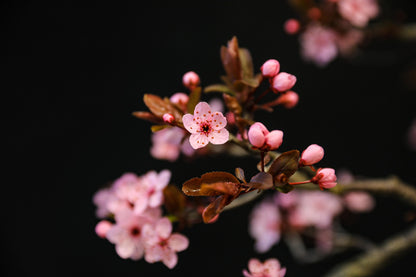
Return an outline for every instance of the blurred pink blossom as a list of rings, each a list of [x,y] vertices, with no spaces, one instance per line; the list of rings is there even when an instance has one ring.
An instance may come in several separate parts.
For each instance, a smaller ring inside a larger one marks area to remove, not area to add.
[[[115,214],[115,219],[116,223],[107,231],[106,236],[109,241],[114,244],[117,254],[124,259],[130,258],[134,260],[138,260],[142,258],[144,254],[144,243],[142,237],[142,227],[146,224],[152,223],[161,217],[161,208],[156,208],[154,209],[149,209],[141,214],[134,214],[131,209],[125,209]]]
[[[102,220],[96,225],[95,230],[96,233],[99,237],[104,238],[105,238],[108,231],[109,230],[110,230],[113,224],[110,221],[106,220]]]
[[[338,0],[338,10],[341,15],[353,25],[357,27],[365,27],[368,23],[369,20],[374,18],[378,15],[379,11],[379,7],[377,1],[378,0]]]
[[[152,133],[152,146],[150,150],[151,155],[155,158],[167,160],[172,162],[177,160],[181,152],[187,156],[191,156],[194,152],[193,147],[192,150],[188,149],[189,143],[185,141],[182,142],[185,135],[186,135],[184,130],[178,127],[171,127]]]
[[[186,94],[182,92],[177,92],[171,96],[169,100],[173,103],[177,105],[183,112],[186,112],[187,104],[189,100],[189,96]]]
[[[291,18],[284,22],[284,31],[288,34],[292,35],[298,33],[300,29],[300,23],[297,19]]]
[[[326,65],[336,57],[338,53],[336,42],[336,33],[332,30],[326,27],[324,27],[318,24],[311,24],[306,27],[304,32],[300,35],[301,53],[305,60],[311,61],[318,65],[322,67]]]
[[[355,192],[350,192],[344,195],[343,199],[346,206],[350,211],[355,212],[367,212],[371,211],[374,207],[375,205],[375,201],[373,197],[369,194],[367,192],[359,191],[353,191]]]
[[[289,90],[289,91],[282,93],[279,97],[277,101],[277,104],[283,105],[284,107],[289,109],[295,107],[297,104],[299,100],[299,96],[296,92]]]
[[[228,141],[229,137],[229,132],[225,127],[227,123],[226,119],[221,112],[216,111],[212,111],[209,104],[205,102],[201,102],[196,105],[194,110],[194,114],[185,114],[182,119],[184,126],[191,134],[189,141],[192,147],[196,149],[206,146],[210,142],[213,144],[223,144]]]
[[[153,224],[146,224],[143,228],[143,236],[145,244],[145,260],[150,263],[153,263],[158,261],[162,261],[167,267],[171,269],[177,264],[178,258],[176,253],[184,250],[188,247],[189,243],[188,239],[181,234],[177,233],[172,233],[172,224],[167,217],[161,218]]]
[[[257,252],[262,253],[266,252],[274,245],[280,240],[281,228],[282,221],[280,213],[277,205],[272,201],[268,201],[264,200],[258,204],[254,207],[252,212],[250,216],[249,229],[250,235],[254,238],[255,242],[255,248]]]
[[[265,260],[263,264],[260,260],[253,258],[249,260],[248,265],[248,271],[244,269],[242,274],[246,277],[284,277],[284,276],[286,272],[286,268],[282,268],[280,263],[277,259],[273,258]]]

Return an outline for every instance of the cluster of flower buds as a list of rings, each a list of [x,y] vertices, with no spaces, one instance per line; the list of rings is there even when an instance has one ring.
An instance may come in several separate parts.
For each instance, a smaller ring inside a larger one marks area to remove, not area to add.
[[[298,1],[289,1],[295,6],[295,10],[299,12],[299,17],[303,21],[293,18],[288,19],[283,26],[286,33],[291,35],[300,34],[301,53],[305,60],[310,61],[321,67],[326,65],[338,56],[338,54],[345,56],[352,55],[364,38],[366,29],[370,21],[378,16],[380,8],[376,0],[329,0],[313,1],[302,0]]]
[[[177,233],[173,233],[173,227],[171,222],[167,217],[162,215],[163,211],[162,206],[164,203],[164,191],[168,185],[171,174],[169,170],[164,170],[159,173],[151,171],[142,176],[138,176],[133,173],[126,173],[112,183],[110,187],[101,189],[94,194],[93,201],[97,207],[96,214],[101,220],[96,226],[95,230],[98,236],[107,239],[115,245],[116,252],[121,258],[137,260],[144,258],[147,262],[152,263],[160,261],[164,263],[168,268],[172,268],[177,264],[178,258],[176,253],[185,250],[188,246],[188,240],[184,235]]]

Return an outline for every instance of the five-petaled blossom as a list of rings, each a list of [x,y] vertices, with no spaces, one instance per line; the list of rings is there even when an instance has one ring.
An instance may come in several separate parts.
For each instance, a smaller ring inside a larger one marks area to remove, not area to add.
[[[276,259],[274,258],[268,259],[263,263],[257,259],[253,258],[249,260],[248,267],[249,271],[248,271],[244,269],[242,274],[246,277],[284,277],[284,276],[286,272],[286,268],[282,268],[280,262]]]
[[[172,224],[167,217],[161,218],[153,224],[148,224],[144,226],[142,230],[145,244],[146,248],[145,256],[145,260],[150,263],[153,263],[158,261],[162,261],[167,267],[171,269],[177,264],[178,258],[176,253],[184,250],[188,247],[189,243],[188,239],[184,236],[178,233],[172,233]]]
[[[191,134],[189,141],[192,147],[196,149],[206,146],[209,142],[213,144],[223,144],[227,142],[229,138],[229,132],[225,127],[227,123],[226,117],[220,112],[212,111],[209,104],[205,102],[201,102],[196,105],[194,110],[194,114],[185,114],[182,119],[184,126]]]

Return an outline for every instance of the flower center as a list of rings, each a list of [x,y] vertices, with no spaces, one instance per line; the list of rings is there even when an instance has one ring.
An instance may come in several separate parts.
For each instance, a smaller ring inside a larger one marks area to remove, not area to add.
[[[211,130],[211,126],[207,123],[203,123],[201,126],[201,129],[200,129],[202,133],[205,133],[203,134],[207,135],[209,134]]]
[[[130,231],[131,236],[135,237],[140,235],[140,229],[137,227],[133,227]]]

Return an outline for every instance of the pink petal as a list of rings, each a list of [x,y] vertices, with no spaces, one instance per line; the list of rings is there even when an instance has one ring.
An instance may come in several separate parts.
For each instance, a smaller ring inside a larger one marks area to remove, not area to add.
[[[199,125],[193,120],[194,118],[194,116],[190,114],[186,114],[182,117],[182,121],[186,130],[192,134],[196,133],[199,129]]]
[[[123,228],[118,225],[113,225],[113,227],[108,230],[106,234],[106,237],[111,243],[116,244],[120,241],[121,241],[127,237],[127,235],[124,228]]]
[[[159,242],[159,238],[155,232],[154,231],[154,225],[152,224],[146,224],[142,227],[141,231],[141,235],[144,243],[148,246],[153,246],[158,244]]]
[[[222,144],[226,143],[229,139],[229,134],[228,130],[224,128],[225,129],[223,129],[216,131],[216,130],[211,132],[208,137],[208,140],[213,144]]]
[[[163,202],[164,198],[163,197],[163,192],[161,191],[155,191],[149,198],[149,199],[148,203],[149,207],[156,207],[160,206]]]
[[[136,261],[141,259],[143,257],[144,253],[144,248],[142,244],[140,243],[138,244],[136,244],[135,247],[134,251],[130,257],[131,259]]]
[[[135,245],[134,244],[131,240],[126,239],[116,244],[116,251],[119,256],[124,259],[126,259],[130,257],[133,253],[135,249]]]
[[[248,264],[248,268],[251,273],[262,273],[263,269],[263,264],[257,259],[253,258],[251,259],[250,259]]]
[[[178,258],[175,252],[169,250],[165,250],[162,256],[162,262],[170,269],[172,269],[177,264]]]
[[[283,132],[279,130],[274,130],[267,134],[266,137],[266,144],[271,148],[269,149],[274,150],[280,147],[282,143],[283,139]]]
[[[270,271],[268,272],[273,272],[278,273],[280,269],[280,264],[278,260],[274,258],[271,258],[266,260],[263,265],[264,269],[268,269]],[[276,275],[277,277],[277,274]]]
[[[162,260],[163,253],[163,249],[158,245],[155,246],[146,248],[145,253],[145,260],[149,263],[153,263]]]
[[[171,235],[172,229],[172,224],[168,218],[166,217],[159,219],[156,224],[155,230],[156,232],[161,238],[166,239]]]
[[[194,111],[194,115],[195,117],[199,117],[203,118],[203,116],[207,117],[211,112],[211,108],[209,104],[206,102],[199,102],[195,107]]]
[[[165,169],[160,172],[158,176],[158,180],[156,184],[156,189],[161,190],[162,190],[167,186],[169,182],[171,177],[171,173],[170,170]]]
[[[168,241],[168,245],[173,251],[178,252],[185,250],[189,245],[189,240],[184,236],[180,234],[175,233],[171,235]]]
[[[253,277],[253,275],[251,275],[248,271],[244,269],[243,271],[243,275],[246,277]]]
[[[197,134],[192,134],[189,139],[189,141],[191,145],[194,149],[196,149],[204,147],[208,144],[208,140],[207,136],[196,133]]]
[[[134,212],[137,216],[137,214],[142,214],[146,209],[148,205],[148,200],[149,200],[147,196],[143,194],[140,194],[134,204]]]
[[[212,129],[214,130],[218,130],[222,129],[226,126],[227,122],[227,120],[223,115],[222,113],[218,112],[214,112],[211,117],[212,122],[211,125]]]
[[[259,148],[263,146],[265,141],[265,135],[260,125],[257,125],[255,122],[250,128],[248,132],[248,138],[251,144],[254,146]]]

